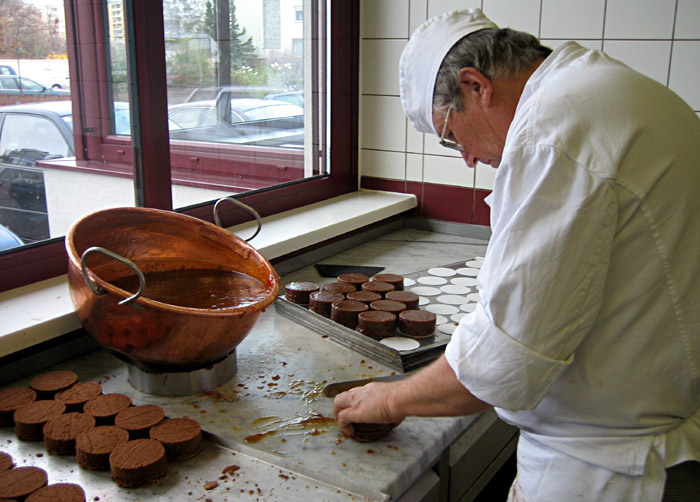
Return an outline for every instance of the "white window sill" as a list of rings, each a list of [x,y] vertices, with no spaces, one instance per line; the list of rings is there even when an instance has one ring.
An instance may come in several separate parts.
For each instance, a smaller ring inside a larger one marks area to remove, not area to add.
[[[262,231],[250,243],[270,260],[347,233],[414,208],[417,204],[415,196],[407,194],[362,190],[262,219]],[[0,357],[34,345],[82,327],[70,299],[66,275],[0,293]],[[252,235],[256,223],[251,222],[228,229],[243,238]]]

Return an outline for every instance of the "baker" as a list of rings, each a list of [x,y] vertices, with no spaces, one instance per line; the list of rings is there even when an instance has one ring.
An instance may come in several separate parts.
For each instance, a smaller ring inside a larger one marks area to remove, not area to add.
[[[350,433],[355,422],[399,423],[407,416],[453,416],[476,413],[493,406],[501,419],[520,428],[517,456],[518,472],[509,494],[510,501],[617,501],[700,500],[700,252],[700,119],[678,96],[661,85],[600,52],[569,41],[552,51],[528,34],[499,28],[476,9],[445,13],[424,23],[411,37],[400,59],[400,88],[403,107],[413,126],[420,132],[437,134],[443,146],[459,151],[469,168],[481,162],[498,168],[487,202],[491,209],[491,237],[477,283],[481,298],[475,311],[462,319],[442,357],[405,381],[393,383],[373,383],[336,396],[333,416],[344,432]]]

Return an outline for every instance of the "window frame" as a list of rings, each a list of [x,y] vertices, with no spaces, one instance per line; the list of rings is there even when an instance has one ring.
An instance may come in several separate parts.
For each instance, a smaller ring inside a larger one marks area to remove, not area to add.
[[[99,47],[107,35],[105,25],[93,21],[100,18],[108,3],[91,0],[66,0],[67,41],[72,89],[78,89],[79,99],[73,99],[74,119],[74,144],[77,160],[72,169],[91,171],[98,165],[129,175],[132,166],[137,195],[137,205],[170,210],[172,203],[170,191],[158,188],[171,183],[171,172],[177,178],[177,166],[174,170],[163,158],[175,158],[192,152],[187,150],[170,152],[168,133],[162,3],[125,0],[126,15],[132,15],[131,32],[137,76],[138,94],[153,98],[136,102],[133,141],[109,134],[110,121],[104,111],[110,109],[105,55],[86,52],[85,47]],[[264,217],[358,190],[358,126],[359,12],[359,0],[331,0],[327,15],[329,44],[328,64],[330,113],[328,119],[330,151],[328,155],[331,173],[235,196],[253,207]],[[0,292],[66,274],[68,261],[63,236],[0,253]],[[228,203],[219,213],[222,225],[229,226],[249,220],[250,214]],[[214,201],[177,211],[212,222]],[[158,120],[138,121],[138,117],[158,117]],[[139,164],[151,166],[139,173]],[[160,20],[160,27],[154,25],[154,20]]]

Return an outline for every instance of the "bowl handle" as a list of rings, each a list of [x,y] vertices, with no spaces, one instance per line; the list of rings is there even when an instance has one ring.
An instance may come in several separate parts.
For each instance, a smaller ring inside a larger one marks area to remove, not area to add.
[[[142,272],[135,263],[113,252],[101,247],[90,247],[81,255],[81,268],[84,279],[89,287],[95,294],[100,295],[104,294],[106,292],[97,286],[95,284],[89,277],[86,264],[86,259],[88,255],[94,252],[100,252],[125,264],[135,271],[139,280],[139,289],[135,294],[118,302],[120,306],[125,305],[139,298],[142,294],[145,288],[145,278]]]
[[[231,197],[225,197],[218,200],[215,204],[213,210],[213,214],[215,222],[217,226],[222,227],[218,214],[218,207],[220,203],[226,200],[231,202],[239,206],[244,209],[248,210],[256,218],[257,224],[257,228],[253,235],[245,240],[247,242],[251,241],[255,237],[257,236],[261,229],[262,225],[262,220],[258,212],[253,208]]]

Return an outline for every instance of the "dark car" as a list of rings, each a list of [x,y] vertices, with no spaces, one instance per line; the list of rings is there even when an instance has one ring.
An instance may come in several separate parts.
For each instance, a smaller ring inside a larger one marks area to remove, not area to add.
[[[9,95],[30,95],[53,96],[69,96],[71,91],[64,89],[58,89],[48,88],[32,80],[25,77],[20,77],[16,75],[0,75],[0,94]]]

